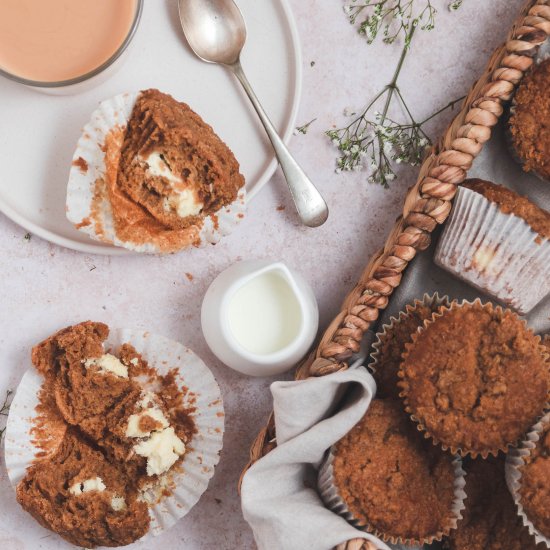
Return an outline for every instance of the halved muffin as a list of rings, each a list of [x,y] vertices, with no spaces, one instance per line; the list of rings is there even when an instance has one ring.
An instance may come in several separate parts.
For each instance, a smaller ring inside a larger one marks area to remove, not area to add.
[[[130,544],[145,535],[149,528],[150,520],[147,503],[139,500],[135,486],[122,469],[106,460],[103,454],[94,448],[75,431],[69,430],[55,453],[46,460],[41,460],[30,467],[22,481],[18,484],[16,492],[18,503],[43,526],[54,531],[73,544],[90,548],[97,546],[118,546]]]

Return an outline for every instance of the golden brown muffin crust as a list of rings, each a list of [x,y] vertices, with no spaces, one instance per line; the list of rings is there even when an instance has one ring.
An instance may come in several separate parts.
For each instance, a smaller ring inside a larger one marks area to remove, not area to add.
[[[547,359],[542,355],[539,340],[513,312],[499,308],[485,307],[477,303],[460,306],[455,302],[451,310],[446,310],[423,330],[409,347],[400,372],[402,379],[399,383],[405,393],[406,403],[411,412],[433,437],[447,447],[476,455],[504,449],[518,440],[540,416],[548,400],[549,384],[549,367]]]
[[[467,495],[465,502],[466,509],[462,511],[463,519],[459,521],[457,529],[452,531],[445,543],[445,548],[449,550],[536,550],[543,547],[536,545],[534,537],[530,536],[517,514],[513,499],[505,483],[504,468],[504,458],[490,457],[486,460],[480,459],[465,461],[464,468],[466,472],[466,484],[465,491]]]
[[[513,214],[523,219],[535,232],[540,234],[544,238],[550,239],[550,213],[539,207],[530,201],[527,197],[521,196],[506,187],[487,181],[479,179],[468,179],[461,185],[482,195],[490,201],[498,205],[501,211],[506,214]]]
[[[444,453],[423,438],[404,412],[401,401],[390,399],[375,399],[361,421],[336,445],[334,461],[334,479],[340,495],[356,519],[389,537],[399,537],[404,540],[423,540],[445,529],[450,518],[454,495],[454,471],[451,455]]]
[[[389,397],[398,398],[401,389],[398,385],[398,372],[406,344],[412,342],[412,335],[422,326],[424,321],[431,318],[433,313],[441,307],[435,304],[429,305],[419,304],[414,307],[407,307],[405,314],[398,319],[391,328],[385,331],[380,337],[376,362],[373,375],[377,384],[377,397],[384,398]]]
[[[520,469],[521,473],[519,494],[521,499],[521,503],[528,518],[541,534],[550,538],[550,423],[547,423],[536,446],[525,459],[525,463]]]
[[[514,108],[509,124],[512,141],[516,153],[523,162],[525,171],[533,171],[545,178],[550,178],[550,58],[539,64],[535,64],[522,80],[514,96]]]

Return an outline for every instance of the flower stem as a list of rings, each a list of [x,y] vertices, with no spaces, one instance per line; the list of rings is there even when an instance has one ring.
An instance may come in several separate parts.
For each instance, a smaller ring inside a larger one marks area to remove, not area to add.
[[[397,81],[403,66],[407,54],[410,48],[410,44],[416,28],[417,26],[413,25],[405,40],[403,48],[391,81],[384,89],[388,91],[381,118],[381,123],[383,123],[387,117],[392,98],[395,91],[399,92],[397,85]]]
[[[10,402],[10,398],[13,393],[13,391],[11,390],[7,390],[5,398],[3,403],[1,407],[0,408],[0,416],[8,416],[11,403]],[[4,425],[4,427],[0,429],[0,443],[2,440],[4,435],[5,435],[6,428]]]
[[[454,108],[455,105],[465,99],[466,96],[462,96],[460,97],[455,99],[447,104],[443,107],[437,111],[433,113],[421,122],[420,121],[419,125],[422,125],[434,118],[446,110],[450,108]]]

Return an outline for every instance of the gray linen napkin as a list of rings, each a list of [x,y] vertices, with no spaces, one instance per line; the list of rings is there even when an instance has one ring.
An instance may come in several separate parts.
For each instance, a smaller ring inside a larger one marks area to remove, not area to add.
[[[361,367],[321,377],[294,382],[275,382],[271,386],[274,403],[274,414],[277,439],[277,447],[251,467],[244,477],[241,490],[241,501],[244,517],[251,527],[259,550],[329,550],[341,543],[354,538],[364,538],[370,540],[381,550],[390,550],[388,546],[375,537],[354,528],[342,518],[325,508],[315,489],[316,473],[314,469],[319,465],[326,450],[348,432],[364,415],[376,391],[375,381],[365,368]]]

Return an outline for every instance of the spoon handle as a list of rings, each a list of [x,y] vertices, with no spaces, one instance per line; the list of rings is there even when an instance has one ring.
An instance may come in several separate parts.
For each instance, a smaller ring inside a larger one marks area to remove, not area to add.
[[[252,103],[261,121],[272,144],[288,185],[301,221],[307,226],[314,227],[322,225],[328,217],[328,207],[322,196],[308,177],[295,160],[277,133],[272,123],[260,103],[243,71],[241,64],[237,62],[229,66],[243,87]]]

